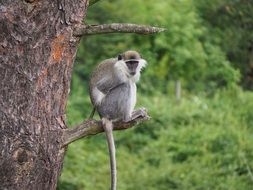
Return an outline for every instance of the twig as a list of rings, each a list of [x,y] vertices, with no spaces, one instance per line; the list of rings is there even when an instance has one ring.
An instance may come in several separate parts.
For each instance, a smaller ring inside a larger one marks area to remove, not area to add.
[[[82,123],[72,128],[65,129],[64,134],[63,132],[62,146],[65,146],[81,138],[92,135],[95,135],[104,131],[102,125],[101,121],[98,121],[93,119],[89,119],[87,120],[86,120]],[[142,122],[150,119],[145,109],[144,110],[143,108],[138,110],[133,113],[134,117],[133,119],[128,122],[116,122],[115,121],[113,130],[122,130],[126,129],[131,128],[135,125]]]
[[[166,30],[165,28],[161,28],[143,25],[134,24],[126,23],[110,23],[112,24],[93,25],[82,25],[74,29],[74,35],[77,36],[94,35],[99,34],[118,33],[129,33],[146,34],[150,34],[162,32]]]

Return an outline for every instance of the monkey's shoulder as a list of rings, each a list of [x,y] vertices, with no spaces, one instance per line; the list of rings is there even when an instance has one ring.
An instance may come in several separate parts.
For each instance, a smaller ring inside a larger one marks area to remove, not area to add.
[[[107,59],[99,63],[96,67],[92,73],[91,78],[91,82],[95,82],[99,80],[100,80],[106,76],[111,75],[112,70],[114,65],[117,60],[114,58],[110,58],[112,59]]]
[[[103,61],[100,63],[99,64],[97,67],[98,70],[103,70],[108,68],[112,68],[115,64],[117,61],[117,59],[115,58],[109,58],[111,59],[107,59]]]

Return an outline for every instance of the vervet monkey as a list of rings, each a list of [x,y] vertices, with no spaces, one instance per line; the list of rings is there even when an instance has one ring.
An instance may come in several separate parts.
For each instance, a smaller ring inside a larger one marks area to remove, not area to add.
[[[113,136],[112,132],[113,128],[113,122],[117,121],[121,121],[126,122],[131,120],[132,115],[136,102],[136,83],[140,77],[140,72],[146,64],[146,60],[142,59],[139,53],[135,51],[127,51],[114,58],[108,59],[101,62],[94,71],[91,77],[89,85],[89,90],[91,101],[95,109],[98,113],[102,120],[103,127],[106,134],[110,155],[111,173],[111,190],[116,190],[116,169],[115,148]],[[95,111],[93,110],[91,118]]]

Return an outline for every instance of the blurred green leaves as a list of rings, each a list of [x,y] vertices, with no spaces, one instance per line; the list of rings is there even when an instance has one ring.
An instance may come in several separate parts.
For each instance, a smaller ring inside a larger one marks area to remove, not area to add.
[[[239,89],[225,90],[217,91],[214,97],[210,98],[193,95],[189,95],[183,98],[180,105],[175,102],[171,96],[164,95],[146,96],[140,96],[138,104],[147,107],[152,118],[149,122],[130,130],[114,133],[117,148],[119,188],[123,190],[131,190],[136,189],[143,190],[178,189],[183,190],[210,189],[231,189],[236,190],[240,189],[251,190],[253,183],[251,176],[251,171],[253,171],[253,130],[251,122],[253,106],[252,102],[253,94],[244,92]],[[89,190],[98,189],[109,187],[109,160],[107,147],[104,135],[98,135],[91,138],[80,140],[70,145],[68,149],[67,156],[64,163],[63,173],[59,185],[59,189],[77,190],[85,189]],[[78,104],[68,106],[69,113],[74,113],[78,107]],[[77,121],[75,117],[69,117],[69,123],[76,123]]]
[[[67,108],[68,124],[72,126],[87,118],[91,110],[91,106],[88,94],[88,81],[92,70],[101,60],[114,56],[128,49],[134,49],[140,52],[148,62],[148,66],[144,71],[138,89],[138,107],[146,107],[152,117],[150,121],[136,128],[121,132],[115,132],[117,150],[119,182],[117,187],[122,190],[167,190],[171,189],[186,190],[200,190],[204,189],[221,190],[251,190],[253,186],[252,174],[253,168],[253,97],[252,92],[243,91],[237,84],[240,80],[244,87],[249,87],[245,81],[249,63],[249,54],[248,49],[252,42],[252,2],[235,0],[217,0],[211,1],[193,0],[167,1],[161,0],[154,1],[148,0],[104,0],[89,8],[86,22],[90,24],[118,22],[127,22],[164,27],[168,30],[158,35],[140,36],[132,34],[117,34],[93,36],[82,38],[73,72],[71,91]],[[89,190],[106,189],[110,184],[109,169],[109,160],[105,138],[102,134],[93,137],[80,140],[70,145],[64,163],[63,173],[59,183],[58,189],[74,190],[85,189]],[[180,105],[175,101],[174,92],[174,80],[181,80],[183,93]]]
[[[181,80],[183,83],[183,87],[194,92],[199,91],[207,91],[207,93],[213,92],[217,88],[229,86],[237,83],[240,79],[240,72],[232,67],[223,48],[216,41],[222,41],[223,37],[219,33],[220,31],[209,32],[213,30],[203,23],[203,19],[199,8],[202,3],[192,0],[174,1],[170,0],[166,1],[161,0],[154,2],[150,0],[139,0],[129,1],[125,0],[117,1],[113,0],[111,1],[103,1],[89,9],[87,23],[92,24],[118,22],[128,22],[145,24],[167,28],[166,32],[160,34],[147,36],[140,36],[132,34],[117,34],[94,36],[84,38],[81,43],[77,56],[77,64],[74,69],[82,72],[75,73],[81,77],[87,79],[93,68],[102,60],[114,56],[128,49],[137,49],[149,63],[147,71],[143,75],[142,80],[149,85],[140,87],[148,93],[154,91],[158,87],[160,91],[168,93],[168,84],[170,81]]]

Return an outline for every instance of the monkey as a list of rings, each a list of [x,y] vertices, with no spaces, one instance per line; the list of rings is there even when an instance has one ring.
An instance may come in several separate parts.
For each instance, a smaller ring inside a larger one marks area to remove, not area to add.
[[[106,135],[110,158],[111,176],[111,190],[116,190],[117,176],[116,163],[115,148],[113,136],[112,132],[113,130],[113,122],[120,121],[127,122],[132,119],[132,115],[136,102],[136,83],[139,79],[141,70],[145,67],[147,63],[146,60],[142,59],[141,55],[135,51],[129,50],[113,58],[107,59],[103,61],[96,67],[91,76],[89,84],[89,90],[90,98],[94,108],[91,114],[90,119],[94,115],[95,111],[97,111],[102,121],[102,125]]]

